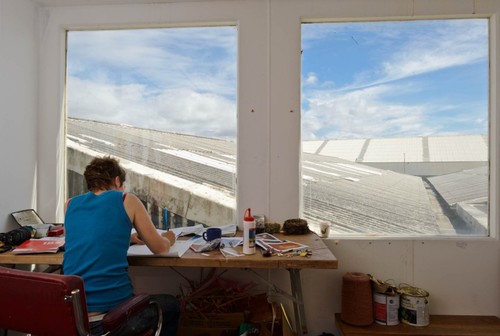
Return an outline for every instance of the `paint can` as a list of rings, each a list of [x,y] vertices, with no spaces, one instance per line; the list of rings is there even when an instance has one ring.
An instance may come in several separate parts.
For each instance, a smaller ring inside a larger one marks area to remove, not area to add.
[[[391,326],[399,325],[399,318],[400,296],[397,287],[391,284],[387,281],[384,282],[379,280],[372,275],[369,276],[372,281],[373,297],[373,303],[374,319],[377,324]]]
[[[397,294],[387,294],[374,292],[373,296],[374,310],[374,319],[377,324],[390,326],[394,326],[399,324],[399,318],[400,296]]]
[[[429,294],[428,292],[422,289],[410,286],[405,287],[400,287],[401,299],[401,321],[409,325],[416,326],[425,326],[429,325],[429,310],[428,306],[429,302],[428,300]]]

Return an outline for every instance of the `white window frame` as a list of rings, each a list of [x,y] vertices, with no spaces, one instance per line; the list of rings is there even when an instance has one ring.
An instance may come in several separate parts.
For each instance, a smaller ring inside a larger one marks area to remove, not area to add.
[[[469,234],[468,233],[451,235],[441,235],[437,234],[433,235],[427,234],[400,235],[378,235],[382,237],[393,238],[422,238],[426,237],[437,238],[441,238],[450,236],[453,237],[472,237],[474,236],[483,238],[491,236],[490,222],[490,218],[488,218],[488,222],[487,233],[479,235]],[[324,23],[328,24],[343,23],[356,23],[363,22],[369,24],[377,21],[372,20],[364,21],[359,20],[353,21],[336,20],[334,21],[326,19],[307,21],[302,17],[301,27],[304,24],[319,24]],[[374,236],[369,232],[346,234],[344,235],[336,233],[335,236],[352,237],[361,237],[369,235]],[[451,18],[447,17],[448,18],[432,18],[432,20],[465,19],[472,19],[469,17],[455,17]],[[399,19],[398,22],[405,21],[425,21],[425,19],[419,19],[415,17],[411,19]],[[489,29],[491,32],[491,24],[488,17],[474,16],[475,20],[479,18],[488,20]],[[488,142],[490,139],[491,127],[488,127]],[[488,98],[491,93],[491,89],[488,81]],[[488,108],[488,118],[490,118],[491,114],[489,107]],[[488,169],[490,169],[490,159],[488,156]],[[391,20],[381,20],[379,21],[391,22]],[[488,149],[490,151],[491,144],[489,144]],[[301,184],[303,190],[305,184]],[[490,192],[492,188],[488,188],[488,192]],[[301,74],[302,79],[305,74]],[[490,204],[489,197],[487,203]],[[302,195],[304,195],[304,191],[302,190]],[[487,76],[491,76],[489,72]],[[488,210],[488,217],[490,212]]]

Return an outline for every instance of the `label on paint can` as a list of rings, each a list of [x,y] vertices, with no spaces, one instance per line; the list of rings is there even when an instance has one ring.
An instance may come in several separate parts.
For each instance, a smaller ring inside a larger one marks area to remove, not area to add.
[[[400,298],[398,294],[393,295],[389,295],[380,293],[374,293],[373,297],[374,307],[374,318],[376,323],[378,324],[390,326],[399,325],[399,317],[398,315],[400,303]]]
[[[429,321],[428,298],[429,294],[425,290],[417,288],[411,287],[400,288],[401,294],[401,321],[407,324],[414,326],[425,326],[429,325]]]

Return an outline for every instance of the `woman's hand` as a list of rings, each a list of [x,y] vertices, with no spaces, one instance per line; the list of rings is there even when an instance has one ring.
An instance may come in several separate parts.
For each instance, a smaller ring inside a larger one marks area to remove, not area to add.
[[[175,235],[173,232],[167,233],[166,238],[160,235],[152,222],[150,217],[145,207],[138,197],[131,193],[128,193],[124,201],[124,207],[132,223],[138,234],[139,235],[131,235],[131,243],[144,244],[155,254],[160,254],[167,253],[175,241]]]
[[[132,244],[136,244],[143,245],[145,244],[144,241],[141,240],[139,234],[136,232],[135,232],[131,235],[130,242]]]
[[[171,246],[175,244],[176,240],[176,239],[175,235],[173,231],[162,232],[161,236],[168,239],[170,243]]]

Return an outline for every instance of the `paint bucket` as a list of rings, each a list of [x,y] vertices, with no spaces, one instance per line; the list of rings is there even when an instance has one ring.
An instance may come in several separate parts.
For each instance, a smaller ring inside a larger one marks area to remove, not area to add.
[[[387,282],[382,282],[370,274],[370,279],[372,280],[373,298],[373,305],[374,319],[377,324],[391,326],[399,325],[399,317],[400,297],[397,288],[393,285]]]
[[[373,295],[374,309],[374,318],[376,323],[381,325],[394,326],[399,324],[399,317],[400,297],[398,294],[388,295],[390,294],[376,293],[376,291]]]
[[[408,286],[406,287],[400,287],[401,299],[401,321],[409,325],[416,326],[425,326],[429,325],[429,311],[428,307],[429,301],[428,302],[429,293],[422,289],[414,287]]]

